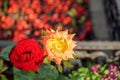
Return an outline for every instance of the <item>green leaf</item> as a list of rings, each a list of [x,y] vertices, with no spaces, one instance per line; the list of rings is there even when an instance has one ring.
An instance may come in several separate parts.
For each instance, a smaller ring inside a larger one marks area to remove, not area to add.
[[[61,65],[57,66],[59,72],[62,73],[63,69]]]
[[[35,72],[31,71],[27,71],[27,72],[20,70],[14,67],[13,69],[14,75],[14,80],[36,80],[36,77]]]
[[[1,73],[7,70],[9,68],[7,67],[3,67],[0,72]]]
[[[103,73],[105,70],[107,65],[105,64],[104,66],[100,68],[100,71]]]
[[[46,35],[46,31],[42,29],[41,31],[41,35],[44,36]]]
[[[78,72],[76,71],[72,71],[73,76],[77,76],[78,74]]]
[[[10,52],[10,51],[13,47],[14,45],[15,47],[15,43],[12,43],[12,44],[3,49],[1,53],[0,52],[0,56],[7,60],[9,60],[8,56]]]
[[[91,80],[91,77],[94,75],[90,73],[92,72],[88,69],[90,68],[82,67],[81,67],[76,71],[72,71],[71,75],[70,73],[69,75],[70,79],[73,80],[89,80],[90,79]],[[93,78],[93,80],[94,80],[94,79]]]
[[[3,0],[3,7],[4,13],[6,13],[8,6],[8,0]]]
[[[120,73],[118,76],[118,80],[120,80]]]
[[[1,74],[0,75],[0,80],[8,80],[5,75]]]
[[[77,0],[78,3],[81,4],[83,3],[83,0]]]
[[[97,76],[96,75],[92,75],[92,80],[96,80]]]
[[[56,80],[56,79],[58,76],[58,72],[56,68],[56,67],[53,66],[48,64],[45,64],[41,65],[41,66],[37,74],[38,78],[38,80]]]
[[[50,59],[49,61],[48,57],[45,58],[43,63],[48,64],[50,64]]]
[[[77,59],[78,58],[78,54],[76,53],[74,54],[73,55],[74,59]]]
[[[72,68],[73,66],[71,62],[69,61],[63,61],[64,66],[68,68]]]
[[[89,58],[86,62],[87,67],[89,68],[93,65],[90,61],[90,60]]]
[[[75,30],[79,29],[78,28],[77,23],[75,18],[73,16],[72,21],[71,23]]]
[[[86,77],[86,80],[91,80],[91,78],[90,77]]]
[[[68,15],[74,17],[77,13],[75,9],[73,8],[72,8],[68,11]]]
[[[56,80],[70,80],[68,77],[61,74],[61,75],[58,76]]]
[[[85,19],[86,21],[86,16],[82,16],[79,21],[79,23],[82,23],[80,24],[84,23]]]
[[[104,73],[105,75],[109,73],[111,71],[107,70],[104,70]]]
[[[4,63],[2,59],[0,59],[0,73],[1,73],[7,70],[9,68],[6,66],[4,66]]]
[[[0,69],[4,68],[3,67],[3,63],[4,64],[2,59],[0,59]]]

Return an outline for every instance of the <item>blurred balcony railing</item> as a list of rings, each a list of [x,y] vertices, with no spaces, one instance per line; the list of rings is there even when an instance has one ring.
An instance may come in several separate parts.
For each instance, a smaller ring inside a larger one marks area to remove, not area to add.
[[[120,50],[120,42],[118,41],[77,41],[76,45],[78,45],[73,49],[75,50],[79,50],[77,51],[82,50]],[[0,43],[0,47],[4,47],[8,46],[13,43],[15,43],[11,41],[7,41],[1,40]]]

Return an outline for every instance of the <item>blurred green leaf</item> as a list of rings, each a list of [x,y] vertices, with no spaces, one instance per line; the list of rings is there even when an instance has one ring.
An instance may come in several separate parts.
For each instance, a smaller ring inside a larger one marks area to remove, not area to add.
[[[0,80],[8,80],[5,75],[1,74],[0,75]]]
[[[69,78],[61,74],[61,75],[58,76],[56,80],[71,80]]]
[[[90,59],[88,59],[87,61],[86,59],[86,64],[89,69],[90,67],[94,64],[90,62]]]
[[[9,56],[10,51],[15,45],[15,43],[12,43],[12,44],[4,48],[0,54],[0,56],[7,60],[9,60],[8,56]]]
[[[0,59],[0,73],[1,73],[7,70],[9,68],[6,66],[4,66],[4,63],[2,59]]]
[[[92,75],[92,80],[96,80],[97,76],[96,75]]]
[[[41,31],[41,35],[44,36],[46,35],[46,31],[42,29]]]
[[[75,76],[79,75],[78,74],[78,72],[76,71],[72,71],[72,74]]]
[[[72,21],[71,23],[75,30],[79,29],[78,28],[77,23],[75,18],[73,16]]]
[[[72,8],[68,11],[68,15],[74,17],[77,13],[75,9],[73,8]]]
[[[80,67],[78,70],[78,72],[82,73],[86,73],[87,70],[88,72],[88,69],[84,67]]]
[[[99,76],[99,73],[96,72],[95,74],[94,72],[95,76]]]
[[[5,14],[7,12],[8,4],[8,0],[3,0],[3,8]]]
[[[56,67],[53,66],[48,64],[45,64],[41,65],[41,66],[37,74],[38,78],[38,80],[56,80],[58,76],[59,75],[57,70]]]
[[[1,73],[7,70],[9,68],[7,67],[2,67],[1,71],[0,69],[0,73]]]
[[[91,80],[91,78],[90,77],[86,77],[86,80]]]
[[[120,73],[118,76],[118,80],[120,80]]]
[[[76,59],[78,58],[78,54],[76,53],[73,55],[75,60]]]
[[[71,62],[69,61],[63,61],[64,66],[68,68],[72,68],[73,66]]]
[[[91,70],[90,71],[88,67],[81,67],[76,71],[71,71],[73,72],[69,74],[70,79],[73,80],[100,80],[101,76],[100,74],[96,73],[92,73]],[[100,79],[97,79],[98,78]]]
[[[4,68],[3,67],[3,63],[4,64],[2,59],[0,59],[0,69]]]
[[[108,74],[110,71],[109,70],[105,70],[104,73],[104,74]]]
[[[83,3],[83,0],[77,0],[78,3],[81,4]]]
[[[80,24],[84,23],[85,19],[86,21],[86,16],[82,16],[79,21]]]
[[[14,67],[13,69],[14,75],[14,80],[36,80],[36,77],[35,72],[31,71],[27,71],[27,72],[20,70]]]
[[[58,65],[57,67],[59,72],[62,73],[63,69],[61,65]]]
[[[100,71],[103,73],[105,70],[107,65],[106,64],[100,68]]]
[[[48,57],[45,58],[43,63],[48,64],[50,64],[50,59],[49,61]]]

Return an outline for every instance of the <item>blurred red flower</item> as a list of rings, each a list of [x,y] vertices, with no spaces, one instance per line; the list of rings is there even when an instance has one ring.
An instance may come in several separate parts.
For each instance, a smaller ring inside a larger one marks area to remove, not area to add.
[[[10,16],[2,16],[1,19],[1,27],[5,29],[10,29],[12,26],[13,28],[13,26],[15,22]]]
[[[0,7],[2,7],[3,2],[4,1],[0,0]]]
[[[12,40],[15,41],[19,41],[25,39],[29,38],[28,37],[25,33],[26,32],[16,30],[16,32],[15,30],[13,36],[14,36]]]
[[[6,30],[9,30],[11,34],[8,38],[6,36],[6,39],[11,39],[15,41],[28,38],[36,38],[34,39],[40,38],[40,36],[42,29],[48,30],[51,28],[56,29],[61,28],[61,30],[66,30],[67,28],[69,33],[74,33],[75,31],[78,35],[76,35],[78,40],[82,40],[86,39],[86,35],[92,30],[92,27],[91,22],[88,15],[88,9],[90,0],[81,0],[80,2],[76,0],[8,0],[7,13],[4,14],[3,4],[4,0],[0,0],[0,29],[2,29],[3,30],[0,39],[2,39],[5,37],[4,34],[6,35]],[[81,30],[78,28],[83,26],[85,26],[85,30]],[[82,33],[82,31],[84,35],[79,35],[79,32]],[[81,19],[82,15],[86,17]],[[74,28],[75,29],[70,29],[70,28]],[[77,30],[78,29],[80,30]],[[38,32],[39,31],[41,32]]]

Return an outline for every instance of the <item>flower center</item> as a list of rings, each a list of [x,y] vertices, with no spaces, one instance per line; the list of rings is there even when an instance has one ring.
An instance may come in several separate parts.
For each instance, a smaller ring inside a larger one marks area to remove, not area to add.
[[[53,39],[55,40],[51,40],[50,43],[51,48],[56,51],[63,52],[67,49],[67,44],[66,40],[62,39]]]

